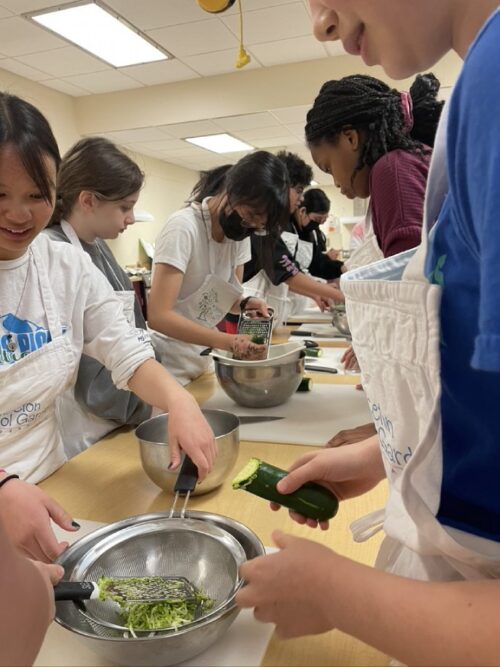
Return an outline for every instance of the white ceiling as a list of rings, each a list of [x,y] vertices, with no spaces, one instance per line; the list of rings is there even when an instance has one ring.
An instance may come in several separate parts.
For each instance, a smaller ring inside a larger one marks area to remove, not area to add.
[[[203,78],[237,71],[234,66],[239,45],[239,18],[237,3],[229,10],[219,15],[211,15],[201,10],[195,0],[102,0],[111,8],[166,49],[175,58],[167,61],[116,69],[26,19],[22,14],[69,3],[61,0],[0,0],[0,68],[7,70],[72,96],[84,96]],[[310,164],[310,155],[304,144],[303,133],[308,105],[271,109],[257,113],[155,127],[135,128],[102,134],[117,143],[137,152],[194,170],[200,170],[239,160],[243,153],[233,153],[220,156],[181,140],[185,137],[226,131],[260,149],[278,150],[283,148],[298,153]],[[255,69],[324,58],[345,53],[340,44],[321,44],[312,37],[308,0],[242,0],[244,12],[244,43],[252,61],[245,69]],[[331,178],[315,169],[314,177],[320,184],[331,184]]]

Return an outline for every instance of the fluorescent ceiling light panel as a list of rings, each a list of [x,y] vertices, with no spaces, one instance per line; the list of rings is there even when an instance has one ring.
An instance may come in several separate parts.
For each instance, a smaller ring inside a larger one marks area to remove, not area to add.
[[[31,14],[29,18],[115,67],[121,67],[158,61],[167,59],[170,55],[154,45],[125,23],[94,2],[64,7],[44,13]]]
[[[243,151],[251,151],[254,147],[226,133],[193,137],[183,139],[186,141],[201,147],[205,149],[219,154]]]
[[[310,182],[310,186],[313,187],[317,186],[320,184],[315,180],[311,180]]]

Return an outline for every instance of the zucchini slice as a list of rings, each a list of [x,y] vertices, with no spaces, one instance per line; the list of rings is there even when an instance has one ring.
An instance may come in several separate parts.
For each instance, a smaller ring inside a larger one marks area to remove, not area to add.
[[[334,494],[321,485],[311,482],[307,483],[291,494],[282,494],[277,491],[276,486],[281,479],[288,475],[287,471],[280,469],[257,458],[252,458],[234,479],[232,483],[233,489],[243,489],[260,497],[284,506],[304,516],[321,521],[329,520],[335,516],[338,510],[338,500]]]

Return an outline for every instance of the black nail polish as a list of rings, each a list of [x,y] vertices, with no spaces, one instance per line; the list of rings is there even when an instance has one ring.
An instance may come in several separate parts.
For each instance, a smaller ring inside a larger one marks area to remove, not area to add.
[[[72,523],[72,527],[76,529],[80,529],[81,528],[80,523],[79,525],[76,521],[72,520],[71,525]]]

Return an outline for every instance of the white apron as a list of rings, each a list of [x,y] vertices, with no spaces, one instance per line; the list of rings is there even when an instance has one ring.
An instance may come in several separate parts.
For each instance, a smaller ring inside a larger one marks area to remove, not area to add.
[[[377,427],[384,464],[389,481],[390,493],[385,515],[378,513],[360,520],[354,530],[366,529],[360,539],[366,538],[383,525],[386,535],[377,560],[377,566],[397,574],[423,580],[450,580],[500,577],[500,543],[442,526],[435,517],[439,507],[442,467],[440,396],[439,309],[441,288],[426,281],[423,272],[427,247],[427,230],[434,221],[447,188],[447,179],[443,169],[446,123],[449,109],[445,109],[436,141],[435,157],[430,174],[430,192],[432,199],[427,199],[422,245],[418,248],[344,275],[342,282],[356,354],[362,370],[362,380]]]
[[[373,229],[371,207],[369,207],[365,221],[365,226],[363,242],[358,248],[353,251],[351,255],[344,263],[349,271],[371,264],[384,258]]]
[[[0,416],[0,448],[2,465],[10,472],[17,474],[25,481],[36,483],[47,477],[65,463],[66,458],[56,416],[56,399],[71,382],[75,371],[75,360],[69,336],[63,334],[56,302],[45,266],[36,246],[31,245],[29,261],[37,272],[41,294],[51,339],[49,343],[12,364],[0,372],[0,393],[2,397],[2,412]]]
[[[242,297],[243,293],[242,287],[233,275],[229,283],[215,274],[217,264],[216,251],[216,241],[212,239],[211,217],[203,216],[200,208],[195,208],[199,222],[206,229],[207,243],[207,250],[209,258],[209,273],[200,287],[191,295],[183,299],[178,299],[173,311],[206,328],[213,328],[225,317],[238,298]],[[175,378],[184,385],[190,382],[213,366],[212,357],[199,355],[207,347],[184,342],[167,336],[151,329],[151,336],[154,348],[160,356],[160,361]]]
[[[57,403],[60,428],[66,454],[69,459],[86,449],[116,428],[117,424],[112,421],[101,418],[91,413],[80,404],[74,396],[74,383],[65,393],[60,396]],[[128,290],[122,290],[113,292],[121,302],[123,307],[123,311],[128,323],[135,327],[135,314],[134,310],[135,300],[135,292]],[[61,220],[61,227],[73,246],[85,253],[79,238],[71,225],[67,221]],[[113,269],[108,262],[109,269],[114,273]]]

